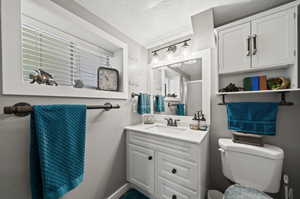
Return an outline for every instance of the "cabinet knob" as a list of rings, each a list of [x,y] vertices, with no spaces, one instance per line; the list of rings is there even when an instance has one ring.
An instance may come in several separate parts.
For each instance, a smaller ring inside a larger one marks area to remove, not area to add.
[[[152,156],[150,156],[149,155],[148,160],[152,160]]]
[[[172,195],[172,199],[177,199],[177,196],[176,195]]]
[[[178,172],[177,171],[174,167],[174,169],[171,170],[173,171],[170,171],[174,174]]]

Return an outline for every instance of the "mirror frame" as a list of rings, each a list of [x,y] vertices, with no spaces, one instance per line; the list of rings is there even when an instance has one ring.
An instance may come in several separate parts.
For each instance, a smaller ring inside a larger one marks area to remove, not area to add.
[[[201,59],[202,63],[202,99],[202,109],[206,117],[208,125],[209,124],[211,123],[211,74],[212,58],[211,53],[212,55],[212,50],[213,49],[209,48],[203,50],[191,53],[191,55],[190,56],[182,57],[175,58],[171,60],[167,60],[156,64],[149,64],[150,68],[150,89],[151,95],[153,92],[153,70],[159,68],[171,65],[188,61],[197,59]],[[169,115],[155,114],[154,111],[154,101],[152,96],[151,99],[151,114],[154,114],[155,116],[162,117],[168,117],[172,116],[172,117],[188,119],[192,119],[192,116],[185,116]]]

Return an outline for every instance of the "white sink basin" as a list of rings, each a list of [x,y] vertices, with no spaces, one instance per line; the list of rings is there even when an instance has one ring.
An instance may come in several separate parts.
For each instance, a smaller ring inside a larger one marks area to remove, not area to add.
[[[154,125],[156,126],[152,126],[146,129],[153,131],[153,132],[164,133],[181,133],[186,131],[188,129],[184,128],[178,127],[173,127],[158,125]]]

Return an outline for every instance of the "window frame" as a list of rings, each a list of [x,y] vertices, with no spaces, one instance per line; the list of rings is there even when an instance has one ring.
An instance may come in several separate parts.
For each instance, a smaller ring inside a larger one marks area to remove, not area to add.
[[[71,20],[74,26],[79,26],[81,30],[87,31],[81,33],[74,28],[74,34],[84,35],[85,34],[92,33],[98,41],[103,41],[104,45],[111,46],[115,49],[115,54],[119,57],[122,64],[122,70],[120,74],[120,80],[122,91],[117,92],[109,91],[105,91],[82,88],[81,89],[68,86],[58,86],[60,87],[42,85],[30,84],[23,82],[22,57],[22,41],[21,39],[22,11],[21,0],[10,0],[8,1],[1,1],[1,15],[2,63],[2,94],[5,95],[46,96],[67,97],[92,98],[115,99],[128,99],[128,74],[127,70],[128,58],[128,48],[127,44],[114,37],[88,22],[54,3],[49,0],[45,0],[40,3],[41,9],[45,8],[57,12],[61,16]],[[42,10],[34,10],[35,15],[40,15],[39,17],[49,20],[49,13],[42,13]],[[64,27],[64,24],[56,24],[61,28],[70,29],[70,27]]]

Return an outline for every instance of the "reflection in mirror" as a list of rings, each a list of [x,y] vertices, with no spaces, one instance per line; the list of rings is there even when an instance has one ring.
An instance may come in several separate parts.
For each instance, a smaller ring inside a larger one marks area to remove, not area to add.
[[[154,113],[157,114],[168,115],[191,116],[197,111],[202,110],[202,74],[201,59],[199,59],[162,67],[153,69],[152,90],[152,94],[154,97]]]

